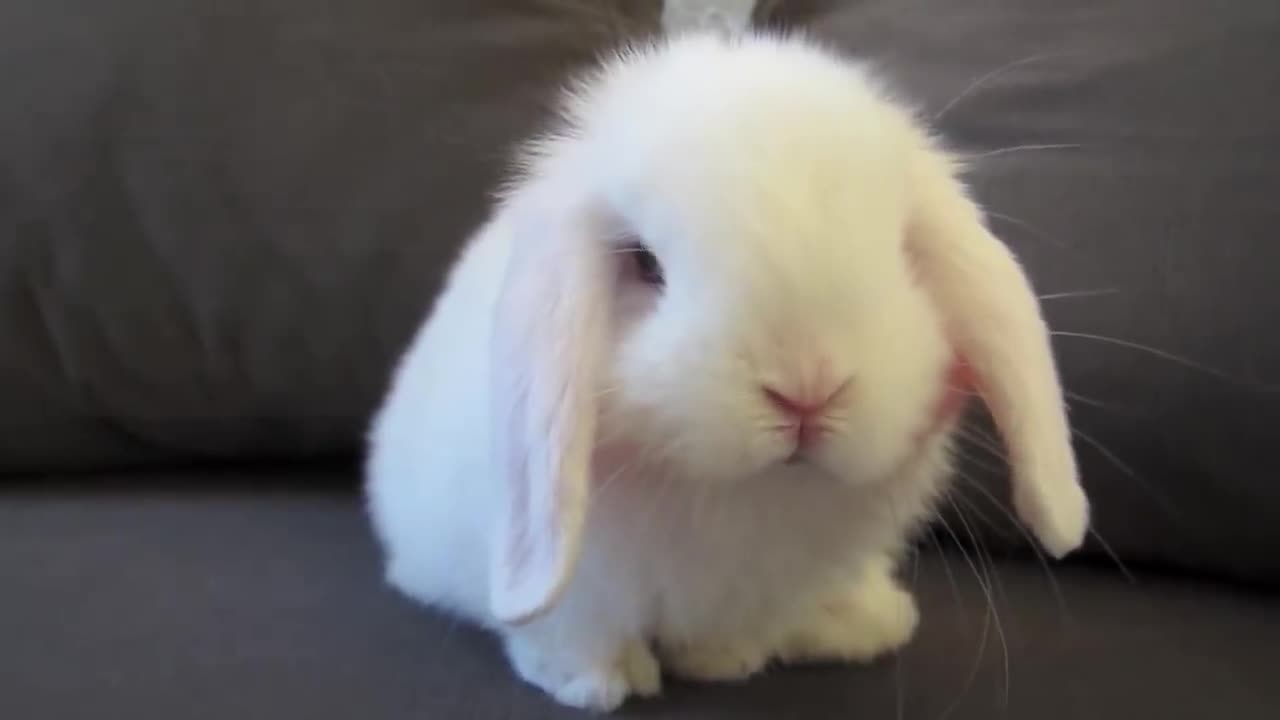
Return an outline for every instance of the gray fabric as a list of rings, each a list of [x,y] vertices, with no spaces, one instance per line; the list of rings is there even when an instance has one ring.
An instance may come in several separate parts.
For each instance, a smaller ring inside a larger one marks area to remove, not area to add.
[[[0,717],[20,720],[294,718],[349,720],[587,717],[558,708],[513,678],[490,638],[418,608],[381,586],[377,558],[357,499],[343,484],[349,476],[292,475],[164,476],[132,481],[34,482],[28,487],[0,487]],[[924,608],[922,634],[898,664],[782,670],[741,686],[673,686],[665,699],[631,707],[621,717],[705,720],[716,718],[893,718],[936,720],[955,702],[951,720],[1034,717],[1038,720],[1187,719],[1270,720],[1280,705],[1280,613],[1278,599],[1216,587],[1142,577],[1131,586],[1112,569],[1054,569],[1060,600],[1038,564],[996,565],[993,594],[1008,651],[1008,702],[1002,645],[992,628],[980,654],[985,602],[965,561],[926,554],[914,577]]]
[[[1280,586],[1280,456],[1275,447],[1280,418],[1280,290],[1275,277],[1280,264],[1280,3],[1264,0],[1224,3],[1148,0],[819,1],[767,3],[766,22],[803,27],[844,51],[871,59],[932,117],[950,143],[975,157],[971,177],[978,197],[993,212],[992,227],[1019,253],[1042,294],[1113,289],[1114,294],[1045,300],[1050,325],[1057,330],[1106,336],[1121,342],[1056,337],[1085,482],[1096,506],[1096,528],[1121,558],[1224,573]],[[1002,461],[978,443],[969,443],[967,473],[1003,500],[1007,488],[992,468]],[[969,518],[977,527],[999,524],[1001,543],[1027,545],[983,494],[971,492]],[[1229,379],[1121,343],[1146,345],[1209,366]]]
[[[343,3],[282,0],[62,0],[0,5],[0,307],[0,471],[85,468],[201,457],[293,456],[353,450],[395,358],[429,302],[456,247],[479,219],[512,143],[543,122],[555,88],[602,49],[656,26],[659,3],[586,0],[365,0]]]

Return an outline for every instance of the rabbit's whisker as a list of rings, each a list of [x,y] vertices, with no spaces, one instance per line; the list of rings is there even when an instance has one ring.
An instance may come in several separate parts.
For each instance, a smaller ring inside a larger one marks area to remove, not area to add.
[[[993,623],[1003,649],[1004,662],[1007,677],[1008,669],[1008,646],[990,586],[984,580],[983,574],[979,570],[977,565],[964,547],[958,536],[944,518],[940,516],[936,519],[951,538],[954,545],[968,565],[986,601],[986,607],[980,643],[969,677],[957,698],[939,715],[939,720],[946,720],[955,710],[974,683],[984,655],[990,628]]]
[[[1087,298],[1119,294],[1121,291],[1117,288],[1106,288],[1102,289],[1062,292],[1039,295],[1037,299],[1044,301],[1062,299]]]
[[[1056,247],[1061,249],[1067,247],[1064,243],[1057,239],[1047,232],[1040,228],[1016,217],[1006,214],[986,209],[985,214],[989,217],[999,219],[1018,226],[1028,231],[1038,239]]]
[[[933,116],[932,121],[936,123],[961,102],[988,83],[1011,70],[1024,65],[1058,56],[1065,55],[1065,53],[1038,53],[1015,60],[998,67],[977,78],[947,103]]]
[[[1171,520],[1181,523],[1183,519],[1178,509],[1170,499],[1162,493],[1151,483],[1097,439],[1072,426],[1071,432],[1096,451],[1122,473],[1134,481],[1156,501]]]
[[[1026,144],[999,148],[967,156],[965,160],[980,160],[1018,152],[1052,150],[1082,149],[1084,145],[1072,143],[1046,143],[1044,144]]]
[[[1168,361],[1186,368],[1198,371],[1236,385],[1243,385],[1267,393],[1280,392],[1280,386],[1244,380],[1200,362],[1148,345],[1105,335],[1059,330],[1051,330],[1050,335],[1056,337],[1070,338],[1090,340],[1142,352]]]

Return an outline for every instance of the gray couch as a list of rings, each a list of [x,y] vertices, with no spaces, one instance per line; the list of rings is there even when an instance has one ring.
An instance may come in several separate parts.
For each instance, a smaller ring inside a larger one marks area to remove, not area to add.
[[[0,6],[0,718],[19,720],[94,718],[574,718],[513,678],[490,639],[412,605],[385,588],[357,492],[361,432],[395,358],[428,305],[459,242],[480,217],[513,141],[544,123],[556,83],[603,49],[656,30],[660,4],[617,0],[29,0]],[[976,161],[970,177],[997,230],[1027,263],[1054,327],[1098,535],[1068,563],[1043,565],[1007,514],[998,458],[972,445],[953,511],[907,570],[925,609],[919,638],[899,657],[871,666],[778,670],[742,686],[672,685],[663,699],[626,706],[623,716],[674,718],[1252,718],[1280,718],[1280,290],[1280,5],[1273,1],[1077,0],[800,0],[760,3],[759,24],[802,28],[847,51],[876,59]]]

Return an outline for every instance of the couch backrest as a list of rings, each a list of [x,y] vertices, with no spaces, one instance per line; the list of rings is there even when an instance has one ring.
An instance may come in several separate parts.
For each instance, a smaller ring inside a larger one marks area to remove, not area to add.
[[[367,415],[383,390],[389,368],[423,314],[460,242],[477,222],[515,141],[545,120],[553,94],[567,75],[606,48],[656,28],[661,4],[586,0],[364,0],[354,3],[317,3],[304,0],[123,0],[82,2],[12,3],[0,10],[0,302],[0,471],[89,469],[200,458],[291,457],[357,450]]]

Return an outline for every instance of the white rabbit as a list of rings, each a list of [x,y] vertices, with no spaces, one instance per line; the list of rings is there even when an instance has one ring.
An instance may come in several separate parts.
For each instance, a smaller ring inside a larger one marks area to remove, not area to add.
[[[888,97],[862,67],[795,37],[689,35],[621,54],[568,92],[562,130],[531,144],[491,220],[470,241],[436,305],[396,371],[392,388],[371,429],[367,492],[390,583],[413,598],[496,630],[517,673],[568,705],[609,711],[629,696],[658,694],[661,672],[703,680],[745,678],[772,661],[867,660],[906,644],[918,622],[914,601],[894,577],[896,559],[946,486],[950,437],[967,377],[993,412],[1012,461],[1015,507],[1049,552],[1060,557],[1081,544],[1088,522],[1048,337],[1034,294],[1014,258],[988,231],[946,156],[900,103]]]

